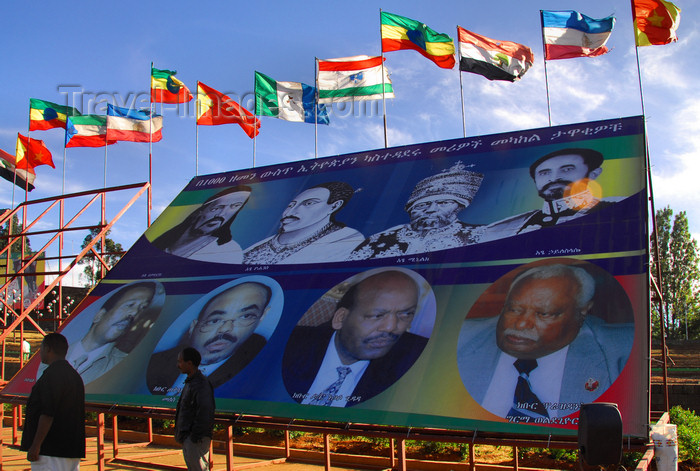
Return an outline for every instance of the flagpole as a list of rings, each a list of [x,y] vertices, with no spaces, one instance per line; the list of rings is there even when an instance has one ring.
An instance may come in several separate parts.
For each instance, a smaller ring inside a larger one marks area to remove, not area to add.
[[[545,76],[546,94],[547,104],[548,120],[550,128],[552,125],[551,114],[550,99],[548,83],[547,65],[546,50],[545,40],[544,33],[544,27],[543,10],[540,10],[540,14],[542,34],[543,57],[544,61],[544,70]]]
[[[62,179],[62,193],[60,194],[64,195],[65,193],[65,184],[66,166],[66,162],[67,154],[65,140],[64,141],[63,157],[62,174],[63,172]]]
[[[197,81],[196,86],[195,110],[195,128],[196,132],[195,141],[195,176],[198,176],[198,126],[197,122],[200,104],[199,99],[199,81]]]
[[[16,142],[15,155],[15,167],[13,180],[13,184],[11,208],[14,208],[16,182],[18,162],[17,153],[18,155],[17,148],[17,144],[20,144],[19,143],[19,133],[18,131],[17,143]],[[26,178],[28,178],[28,173],[29,171],[27,167],[27,173]]]
[[[17,173],[17,160],[15,155],[15,164],[13,173],[13,177],[12,194],[11,208],[14,208],[15,192]],[[26,178],[29,178],[27,172]]]
[[[108,133],[105,137],[104,156],[104,188],[107,188],[107,153],[108,137]]]
[[[256,113],[257,109],[257,95],[255,95],[253,110],[253,128],[254,126],[253,135],[254,133],[253,140],[253,154],[252,167],[255,168],[256,162],[256,149],[257,135],[259,134],[254,131],[258,130],[257,125],[257,117]],[[242,108],[244,105],[242,99],[240,105]],[[255,71],[254,73],[254,89],[255,87]],[[243,117],[245,117],[245,113],[243,113]]]
[[[463,137],[467,138],[466,131],[466,127],[465,108],[463,92],[463,83],[462,72],[459,65],[457,69],[459,74],[460,91],[461,105],[462,116],[463,128]],[[460,27],[457,25],[457,32],[458,56],[461,62],[461,44],[459,40],[459,31]]]
[[[30,128],[31,126],[31,101],[30,104],[30,112],[28,116],[28,141],[31,146],[31,139],[32,141]],[[29,201],[28,200],[28,179],[25,179],[25,202]],[[22,287],[22,283],[20,281],[20,292]],[[22,253],[22,258],[24,255],[24,253]],[[22,227],[26,227],[26,224]]]
[[[639,56],[638,52],[639,48],[636,44],[636,36],[635,39],[635,49],[636,61],[638,73],[638,79],[640,95],[641,107],[642,114],[645,120],[645,106],[643,96],[643,87],[641,74],[641,70]]]
[[[319,104],[318,102],[319,98],[318,89],[318,59],[319,58],[315,57],[315,87],[314,98],[315,98],[314,105],[314,147],[315,151],[314,154],[314,158],[318,157],[318,136],[317,132],[318,128],[318,108]]]
[[[149,109],[150,113],[149,126],[149,145],[148,168],[148,180],[149,186],[147,190],[147,227],[150,227],[151,223],[152,195],[152,132],[153,116],[155,107],[152,98],[149,101]],[[150,82],[152,81],[153,65],[153,60],[150,64],[149,81],[149,96],[152,85]]]
[[[382,100],[383,116],[384,136],[384,140],[385,148],[388,148],[387,123],[386,114],[385,84],[385,79],[384,81],[385,73],[384,58],[382,42],[382,27],[381,18],[382,10],[380,7],[380,40],[381,60],[382,70],[381,68],[382,82]]]
[[[28,129],[27,133],[28,137],[28,142],[31,143],[31,130],[30,132],[31,124],[31,99],[30,101],[29,107],[28,122]],[[15,173],[16,175],[17,161],[17,156],[15,156]],[[28,175],[29,174],[25,175],[26,179],[25,188],[28,183]],[[14,183],[13,186],[13,199],[12,204],[14,207]],[[27,169],[27,173],[29,171],[29,167],[30,166],[26,165]],[[25,202],[27,201],[26,192],[25,190]],[[20,287],[21,289],[21,282]],[[26,159],[26,154],[25,157]],[[9,230],[8,233],[9,235]]]

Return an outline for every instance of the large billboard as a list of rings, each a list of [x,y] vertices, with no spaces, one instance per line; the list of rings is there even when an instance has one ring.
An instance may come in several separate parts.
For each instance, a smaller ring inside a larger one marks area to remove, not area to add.
[[[627,435],[645,438],[648,406],[647,198],[644,167],[644,130],[641,116],[420,144],[195,177],[80,306],[62,331],[70,343],[68,359],[83,376],[89,402],[174,407],[185,378],[176,367],[177,352],[193,345],[203,355],[201,368],[214,384],[219,410],[295,418],[516,433],[575,434],[580,404],[597,401],[618,403]],[[6,388],[7,393],[28,394],[41,368],[36,356]]]

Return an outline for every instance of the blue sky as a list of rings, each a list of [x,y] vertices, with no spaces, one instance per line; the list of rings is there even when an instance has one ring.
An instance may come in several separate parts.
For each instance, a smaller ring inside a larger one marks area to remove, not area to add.
[[[419,20],[455,38],[457,24],[484,36],[527,44],[535,53],[535,64],[519,83],[491,82],[477,75],[463,74],[468,136],[542,127],[548,124],[539,9],[573,9],[595,18],[614,15],[618,20],[608,45],[612,52],[598,58],[551,61],[547,64],[553,125],[639,115],[642,111],[629,0],[505,0],[485,2],[447,0],[432,2],[387,0],[353,2],[351,7],[334,2],[312,0],[304,2],[71,2],[12,2],[5,5],[0,22],[4,93],[0,110],[0,148],[14,154],[17,131],[27,132],[29,97],[64,103],[69,97],[82,96],[82,113],[104,112],[105,103],[147,105],[150,66],[178,70],[178,77],[194,91],[196,80],[243,99],[243,104],[252,107],[253,73],[257,70],[278,80],[314,83],[314,59],[380,53],[379,9]],[[696,88],[699,67],[695,58],[700,44],[698,25],[699,0],[680,0],[675,3],[682,9],[678,43],[639,49],[656,206],[688,211],[694,238],[700,238],[700,200],[694,184],[700,169],[700,100]],[[390,146],[462,137],[458,70],[442,70],[411,50],[386,54],[396,98],[386,103]],[[195,130],[193,101],[187,108],[165,105],[163,140],[153,146],[154,219],[195,174]],[[382,119],[375,104],[369,117],[364,107],[354,110],[334,105],[330,125],[318,128],[318,156],[326,156],[383,147]],[[199,127],[199,175],[253,166],[253,143],[237,125]],[[314,157],[314,125],[262,118],[262,127],[256,143],[256,165],[261,166]],[[148,180],[148,144],[120,143],[107,149],[107,187]],[[68,148],[65,177],[66,193],[102,188],[105,169],[104,149]],[[39,167],[31,200],[61,194],[63,170],[63,130],[32,132],[32,137],[43,139],[53,154],[56,168]],[[111,237],[128,247],[146,229],[144,198],[116,226]],[[12,184],[0,180],[0,206],[9,207],[13,197]],[[67,241],[66,251],[74,253],[85,235],[80,234]],[[96,223],[99,216],[88,212],[84,224]],[[24,197],[20,191],[14,191],[15,201]],[[39,238],[31,246],[41,246]]]

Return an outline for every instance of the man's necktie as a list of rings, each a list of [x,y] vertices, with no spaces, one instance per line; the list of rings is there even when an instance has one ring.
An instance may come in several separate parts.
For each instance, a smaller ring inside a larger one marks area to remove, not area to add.
[[[338,379],[321,392],[318,397],[312,400],[309,404],[314,405],[330,406],[334,400],[336,394],[342,385],[348,374],[352,371],[350,367],[345,366],[337,367]]]
[[[519,374],[514,396],[513,405],[507,416],[509,418],[515,418],[521,421],[528,421],[533,418],[549,417],[547,411],[542,403],[532,390],[530,385],[529,378],[529,373],[537,367],[537,361],[534,359],[518,359],[513,363]]]

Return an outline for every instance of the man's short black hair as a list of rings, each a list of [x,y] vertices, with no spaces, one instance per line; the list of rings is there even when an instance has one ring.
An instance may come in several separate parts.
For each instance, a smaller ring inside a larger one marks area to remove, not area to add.
[[[191,362],[195,367],[199,367],[201,360],[201,354],[195,348],[191,347],[185,347],[181,352],[182,360],[186,362]]]
[[[354,190],[352,186],[345,182],[337,181],[321,183],[308,189],[321,188],[326,188],[329,192],[329,197],[326,203],[330,205],[337,201],[342,201],[343,204],[332,213],[333,215],[345,206],[352,197],[354,193]]]
[[[592,149],[584,148],[565,148],[547,154],[541,157],[531,164],[529,169],[531,177],[535,179],[535,170],[540,164],[552,158],[563,155],[577,155],[581,156],[585,164],[590,172],[600,167],[604,160],[603,154]]]
[[[62,334],[53,332],[47,334],[42,341],[42,345],[49,350],[61,358],[65,358],[68,350],[68,343],[66,338]]]
[[[107,311],[111,310],[117,304],[119,300],[129,292],[135,289],[143,288],[151,290],[151,301],[155,293],[156,287],[155,283],[147,281],[143,281],[124,286],[123,288],[119,290],[107,299],[104,303],[101,308]]]

